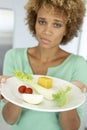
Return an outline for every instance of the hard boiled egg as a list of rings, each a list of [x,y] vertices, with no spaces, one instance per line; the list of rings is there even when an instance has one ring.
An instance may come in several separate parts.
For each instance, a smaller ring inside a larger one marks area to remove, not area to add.
[[[33,104],[38,104],[42,102],[43,100],[43,95],[33,94],[22,94],[23,96],[23,100],[28,103]]]

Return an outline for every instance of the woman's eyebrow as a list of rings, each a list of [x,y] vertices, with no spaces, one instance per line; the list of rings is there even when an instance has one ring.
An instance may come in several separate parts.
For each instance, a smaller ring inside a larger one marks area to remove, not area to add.
[[[44,19],[46,18],[40,17],[36,17],[39,19]]]
[[[60,22],[64,23],[64,21],[60,19],[54,19],[55,22]]]
[[[52,19],[55,21],[62,21],[63,23],[63,20],[59,19]],[[45,19],[47,18],[41,17],[37,17],[40,19]]]

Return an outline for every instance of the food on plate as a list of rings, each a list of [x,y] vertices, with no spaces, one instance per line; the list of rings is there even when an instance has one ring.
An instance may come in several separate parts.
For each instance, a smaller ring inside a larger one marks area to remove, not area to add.
[[[29,85],[31,88],[34,89],[36,92],[44,96],[44,98],[48,99],[48,100],[53,100],[53,97],[52,94],[54,94],[55,93],[55,90],[53,88],[47,89],[43,87],[42,86],[37,84],[38,84],[33,81],[32,75],[29,74],[28,75],[27,74],[20,71],[16,71],[15,69],[14,74],[15,77],[25,82],[26,84]],[[26,76],[27,75],[27,76]]]
[[[22,85],[18,87],[18,91],[21,93],[25,93],[32,94],[33,92],[32,88],[28,87],[24,85]]]
[[[32,80],[28,80],[26,83],[30,85],[28,86],[30,86],[38,93],[44,96],[44,98],[45,98],[49,100],[53,100],[52,94],[56,93],[55,92],[55,90],[53,89],[47,89],[39,85]]]
[[[38,94],[42,95],[44,95],[42,96],[48,100],[53,100],[57,102],[57,103],[60,107],[64,106],[67,102],[67,95],[68,93],[71,89],[71,87],[66,87],[68,86],[60,87],[62,86],[58,87],[58,89],[56,92],[53,88],[53,87],[48,89],[44,87],[43,87],[40,85],[34,82],[30,75],[26,76],[28,74],[23,73],[19,71],[16,71],[15,76],[16,77],[23,81],[38,93]]]
[[[53,98],[55,102],[56,101],[59,107],[61,107],[65,105],[67,103],[68,95],[67,96],[68,93],[71,89],[71,87],[67,86],[64,87],[66,88],[61,88],[59,89],[57,94],[53,94]]]
[[[42,95],[34,94],[23,94],[23,100],[28,103],[33,104],[40,104],[43,100],[43,96]]]
[[[18,91],[21,93],[25,93],[24,92],[26,88],[26,86],[22,85],[18,87]]]
[[[52,78],[50,78],[43,76],[45,77],[39,77],[37,83],[43,87],[48,89],[51,88],[52,88],[53,81]]]
[[[13,73],[16,77],[22,80],[28,81],[26,80],[32,80],[33,78],[31,74],[24,73],[18,70],[14,70]]]
[[[34,93],[33,92],[32,88],[26,88],[24,93],[30,94]]]

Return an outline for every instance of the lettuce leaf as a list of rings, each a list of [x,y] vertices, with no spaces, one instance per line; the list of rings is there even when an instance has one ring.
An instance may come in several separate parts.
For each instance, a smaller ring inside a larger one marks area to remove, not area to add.
[[[68,94],[67,96],[68,93],[71,89],[72,88],[68,86],[64,86],[67,87],[63,89],[65,90],[61,89],[59,90],[57,94],[53,94],[52,96],[53,96],[54,101],[56,101],[59,107],[63,107],[67,102],[67,98]]]

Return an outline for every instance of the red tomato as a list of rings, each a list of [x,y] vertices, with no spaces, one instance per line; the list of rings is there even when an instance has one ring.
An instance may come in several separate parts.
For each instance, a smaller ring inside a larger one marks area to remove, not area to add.
[[[20,86],[19,86],[18,90],[20,93],[24,93],[26,89],[26,86],[22,85]]]
[[[34,93],[33,92],[32,88],[26,88],[24,92],[25,93],[30,94]]]

